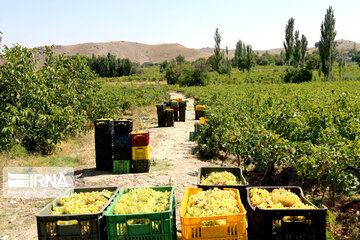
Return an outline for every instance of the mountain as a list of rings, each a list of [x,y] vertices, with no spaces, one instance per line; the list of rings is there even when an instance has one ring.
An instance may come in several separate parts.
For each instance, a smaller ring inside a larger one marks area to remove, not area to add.
[[[93,53],[96,56],[106,56],[108,52],[109,52],[119,58],[128,58],[132,61],[141,63],[148,62],[159,63],[165,60],[169,60],[173,59],[180,54],[185,56],[185,59],[189,61],[193,61],[200,58],[207,58],[213,54],[214,48],[203,48],[199,49],[189,48],[176,43],[170,44],[162,44],[152,45],[133,42],[121,41],[115,41],[113,42],[89,43],[85,43],[73,45],[55,45],[54,48],[55,54],[64,53],[69,56],[79,54],[91,57]],[[347,40],[337,40],[337,48],[342,50],[346,53],[352,50],[355,42]],[[261,55],[267,52],[270,54],[279,54],[284,48],[275,48],[277,49],[261,50],[254,50],[255,53]],[[40,60],[40,64],[44,59],[43,54],[45,47],[38,47],[37,49]],[[229,49],[229,59],[233,58],[235,49]],[[314,47],[308,49],[308,53],[311,53],[317,49]],[[360,50],[360,44],[356,42],[357,49]],[[0,59],[0,63],[1,65],[4,59]]]
[[[84,55],[90,57],[94,54],[97,56],[106,56],[109,52],[119,58],[128,58],[132,61],[141,63],[148,62],[158,63],[167,60],[173,59],[180,54],[184,55],[186,60],[193,61],[202,57],[206,58],[212,55],[198,49],[188,48],[178,44],[164,44],[152,45],[123,41],[116,41],[114,42],[92,43],[87,43],[72,45],[57,45],[53,48],[55,53],[64,53],[69,56],[77,54]],[[37,47],[38,51],[40,55],[44,51],[44,47]]]

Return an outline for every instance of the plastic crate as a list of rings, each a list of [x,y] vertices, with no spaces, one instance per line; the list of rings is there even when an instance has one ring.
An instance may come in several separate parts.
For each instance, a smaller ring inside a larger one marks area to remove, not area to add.
[[[75,240],[92,239],[97,240],[106,239],[107,235],[106,228],[105,212],[119,191],[117,187],[105,187],[103,188],[77,188],[66,191],[56,198],[55,200],[48,204],[40,211],[36,214],[38,237],[39,240],[57,240],[68,239]],[[84,192],[101,191],[105,189],[114,192],[112,196],[100,211],[96,213],[82,214],[55,215],[51,215],[51,210],[54,204],[58,204],[62,196],[69,196],[75,193]],[[61,221],[72,221],[74,220],[78,221],[66,224],[61,224]]]
[[[132,159],[132,152],[131,147],[127,148],[128,147],[115,147],[114,150],[114,159],[119,160],[127,160]]]
[[[180,103],[179,101],[179,116],[178,120],[184,122],[185,122],[186,116],[186,103],[185,101],[181,101]]]
[[[173,127],[174,125],[174,113],[173,109],[166,109],[166,126],[169,127]]]
[[[158,126],[161,127],[166,127],[166,117],[165,115],[166,105],[164,104],[160,105],[157,105],[157,110],[158,122]]]
[[[114,134],[118,133],[121,134],[127,134],[133,131],[133,120],[131,119],[121,119],[119,120],[115,120],[113,124],[114,126]]]
[[[116,174],[123,174],[130,173],[131,161],[132,160],[114,160],[113,163],[113,173]]]
[[[150,159],[150,146],[148,145],[149,146],[136,147],[132,147],[132,160],[146,160]]]
[[[199,123],[202,124],[206,124],[206,118],[204,117],[200,117],[199,119]]]
[[[130,148],[131,146],[131,138],[130,134],[114,134],[113,136],[113,140],[114,148],[121,147]]]
[[[137,161],[132,161],[132,170],[130,170],[134,173],[146,173],[150,171],[150,160],[135,160]]]
[[[200,136],[200,132],[190,132],[189,135],[189,140],[192,141],[196,141],[196,139]]]
[[[112,119],[98,119],[94,121],[94,124],[95,132],[102,133],[112,132],[113,128],[113,124]]]
[[[196,110],[195,113],[195,119],[198,120],[201,118],[199,117],[205,117],[206,113],[205,111],[200,110]]]
[[[242,171],[240,167],[200,167],[198,171],[198,179],[197,186],[202,189],[205,190],[211,189],[216,187],[221,189],[226,188],[234,188],[239,190],[240,195],[242,204],[246,207],[247,199],[247,192],[246,188],[250,185],[249,184],[244,177],[242,173]],[[210,173],[215,172],[223,172],[225,171],[229,172],[235,175],[243,185],[202,185],[201,182],[201,178],[203,177],[207,177]]]
[[[96,169],[98,170],[109,171],[113,171],[113,163],[112,156],[113,156],[111,148],[110,150],[104,150],[106,151],[96,149],[95,157],[96,165]]]
[[[175,101],[180,102],[184,100],[181,98],[176,98],[172,99],[172,101]]]
[[[119,194],[115,199],[105,214],[106,217],[108,237],[109,240],[127,240],[131,239],[142,240],[150,240],[154,239],[159,240],[176,240],[176,223],[175,206],[174,187],[149,187],[152,189],[159,191],[171,191],[170,202],[170,206],[168,211],[151,213],[117,215],[113,214],[114,208],[116,203],[122,195],[127,193],[130,189],[124,189],[120,190]],[[148,219],[150,222],[143,224],[129,224],[128,221],[134,219]]]
[[[240,199],[239,192],[237,189],[226,188],[223,190],[228,190],[236,192],[237,205],[240,209],[240,213],[235,215],[216,216],[204,217],[185,217],[189,197],[203,190],[200,188],[187,188],[182,202],[180,213],[181,219],[181,223],[182,239],[186,240],[191,239],[207,240],[208,239],[233,239],[246,240],[246,211]],[[202,224],[202,222],[209,220],[226,220],[226,225],[204,226]]]
[[[206,106],[202,105],[196,105],[195,110],[198,111],[205,111],[206,110]]]
[[[317,209],[262,209],[252,206],[249,195],[250,190],[255,187],[247,187],[247,193],[248,231],[249,239],[254,239],[256,240],[265,239],[288,240],[286,239],[309,240],[326,240],[326,218],[327,208]],[[289,190],[299,196],[304,203],[311,205],[315,207],[312,203],[305,198],[300,187],[278,186],[271,186],[267,187],[256,187],[261,189],[267,189],[270,193],[273,189],[282,188]],[[284,216],[305,216],[305,221],[284,221]]]
[[[149,145],[149,131],[145,130],[139,130],[131,133],[131,139],[132,147],[141,146],[145,146]]]

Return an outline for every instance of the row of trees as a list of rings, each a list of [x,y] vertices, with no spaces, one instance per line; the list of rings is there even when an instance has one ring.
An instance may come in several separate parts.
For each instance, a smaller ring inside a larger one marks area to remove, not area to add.
[[[111,77],[128,76],[132,73],[133,63],[128,58],[122,59],[118,58],[110,53],[108,53],[107,56],[100,56],[96,57],[93,53],[92,57],[87,59],[88,60],[88,64],[91,69],[101,77]]]
[[[68,57],[63,55],[55,56],[51,48],[47,46],[44,53],[45,61],[41,68],[36,65],[38,60],[34,49],[30,49],[17,45],[10,47],[5,46],[0,48],[0,57],[5,61],[0,67],[0,130],[1,134],[0,141],[0,150],[8,149],[17,144],[24,146],[30,152],[50,153],[58,143],[68,135],[82,131],[84,123],[89,119],[95,119],[98,110],[94,105],[98,96],[101,85],[95,74],[88,66],[85,57],[81,56]]]

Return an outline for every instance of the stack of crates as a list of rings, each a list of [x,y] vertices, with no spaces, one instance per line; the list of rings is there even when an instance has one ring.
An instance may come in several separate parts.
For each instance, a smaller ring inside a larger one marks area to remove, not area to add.
[[[113,140],[114,148],[113,173],[130,173],[132,155],[131,146],[132,148],[131,139],[131,133],[133,129],[133,123],[132,119],[120,119],[113,122],[114,128]]]
[[[143,130],[138,130],[140,131],[135,131],[131,133],[132,153],[132,168],[134,173],[140,173],[149,172],[150,168],[150,154],[149,135],[149,131]]]
[[[113,123],[111,119],[99,119],[94,121],[95,129],[95,146],[96,168],[97,170],[112,171],[113,169],[112,154],[113,148],[112,150],[112,145]]]
[[[195,119],[198,120],[201,118],[199,117],[205,117],[205,112],[206,106],[202,105],[196,105],[195,108]]]

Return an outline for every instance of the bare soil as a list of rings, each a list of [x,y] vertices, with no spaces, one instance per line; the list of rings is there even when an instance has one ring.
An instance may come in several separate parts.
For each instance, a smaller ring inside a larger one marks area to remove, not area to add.
[[[152,163],[151,168],[149,173],[135,174],[125,174],[117,175],[107,172],[95,171],[94,146],[92,139],[93,135],[88,136],[85,146],[80,146],[74,156],[82,159],[86,158],[82,163],[81,167],[75,169],[76,187],[115,186],[122,188],[140,186],[159,186],[170,185],[175,186],[177,217],[177,226],[180,230],[180,222],[179,211],[182,198],[187,187],[196,186],[197,180],[197,172],[199,167],[214,165],[212,163],[199,160],[196,155],[196,143],[189,141],[189,133],[194,130],[195,116],[193,103],[193,99],[184,99],[189,101],[186,116],[186,122],[175,122],[174,127],[161,128],[157,127],[156,114],[156,108],[152,107],[149,108],[151,112],[144,113],[145,117],[137,117],[135,128],[148,128],[150,132],[150,156]],[[0,239],[37,239],[37,231],[35,214],[52,199],[29,200],[23,199],[5,199],[0,197]],[[182,97],[184,95],[178,93],[171,93],[173,98]]]

